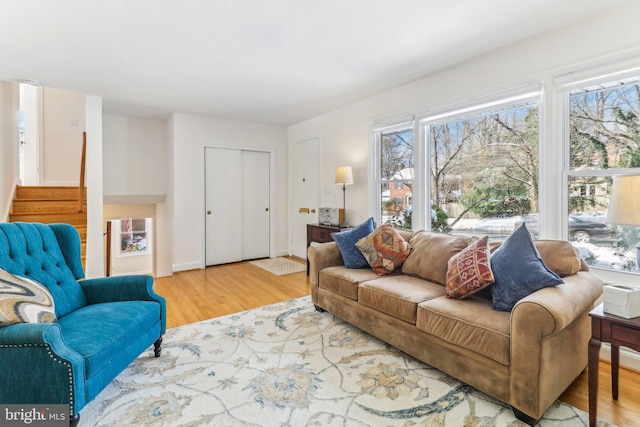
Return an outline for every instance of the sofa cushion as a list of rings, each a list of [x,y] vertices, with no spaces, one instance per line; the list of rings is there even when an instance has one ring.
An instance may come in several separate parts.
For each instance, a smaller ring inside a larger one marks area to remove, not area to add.
[[[563,277],[575,274],[581,269],[581,259],[578,251],[572,244],[566,241],[556,240],[535,240],[534,244],[541,258],[548,268],[559,276]]]
[[[486,236],[471,243],[467,247],[457,254],[450,258],[448,265],[446,287],[446,294],[448,298],[462,299],[478,292],[485,288],[494,282],[494,278],[489,263],[489,249],[487,245],[488,239]]]
[[[145,301],[121,301],[89,305],[79,309],[58,320],[58,323],[62,329],[62,335],[67,345],[85,358],[85,373],[88,378],[105,366],[135,340],[159,321],[161,305],[157,302]]]
[[[505,365],[510,365],[510,313],[496,311],[492,309],[491,301],[473,296],[462,300],[454,300],[443,297],[429,300],[418,304],[416,325],[418,329],[435,336],[447,342],[475,352]]]
[[[491,267],[494,275],[495,281],[491,288],[494,309],[501,311],[511,311],[514,305],[521,299],[542,288],[555,286],[563,283],[562,279],[545,265],[538,252],[524,223],[517,230],[513,232],[491,256]]]
[[[365,237],[360,239],[356,242],[356,246],[361,252],[372,269],[379,275],[384,275],[392,273],[402,265],[411,251],[411,246],[406,242],[398,231],[388,224],[384,224],[379,226],[371,233]]]
[[[387,276],[362,283],[358,288],[358,302],[407,322],[415,324],[418,303],[430,299],[439,297],[444,295],[444,287],[415,277],[399,275]]]
[[[56,321],[54,305],[52,297],[46,287],[31,280],[11,274],[0,268],[0,327],[18,323],[51,323]]]
[[[464,236],[453,236],[441,233],[425,231],[421,231],[415,233],[409,242],[413,249],[411,253],[405,261],[402,267],[402,273],[418,277],[434,282],[445,285],[449,259],[456,254],[468,246],[472,239]]]
[[[363,269],[349,269],[343,266],[333,266],[322,269],[319,275],[319,282],[318,286],[323,289],[354,300],[358,300],[358,285],[362,282],[375,279],[379,276],[369,268]]]
[[[359,250],[355,245],[358,240],[370,234],[375,229],[373,218],[369,218],[369,219],[350,230],[346,231],[330,233],[338,247],[343,260],[344,265],[348,268],[362,268],[369,267],[367,261]]]

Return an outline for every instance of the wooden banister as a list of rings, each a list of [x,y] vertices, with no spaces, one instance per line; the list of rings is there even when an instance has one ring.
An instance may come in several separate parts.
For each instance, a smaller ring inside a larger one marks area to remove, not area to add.
[[[80,178],[78,192],[78,212],[84,212],[84,196],[85,178],[86,156],[86,132],[83,132],[83,141],[81,159]]]
[[[111,243],[112,225],[112,221],[107,221],[107,230],[105,234],[106,236],[106,277],[109,277],[111,274]]]

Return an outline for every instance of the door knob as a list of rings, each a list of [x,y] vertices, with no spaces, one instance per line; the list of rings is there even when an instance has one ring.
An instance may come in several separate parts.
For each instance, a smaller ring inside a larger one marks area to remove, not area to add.
[[[211,215],[212,211],[210,210],[208,210],[207,213],[209,215]]]

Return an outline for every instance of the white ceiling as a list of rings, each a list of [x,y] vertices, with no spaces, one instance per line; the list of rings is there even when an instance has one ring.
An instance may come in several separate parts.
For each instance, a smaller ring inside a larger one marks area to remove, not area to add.
[[[597,13],[625,0],[221,0],[2,0],[0,7],[0,80],[36,79],[46,86],[75,90],[103,97],[105,113],[140,115],[160,115],[172,112],[196,113],[236,119],[279,124],[296,123],[416,79],[468,59]]]

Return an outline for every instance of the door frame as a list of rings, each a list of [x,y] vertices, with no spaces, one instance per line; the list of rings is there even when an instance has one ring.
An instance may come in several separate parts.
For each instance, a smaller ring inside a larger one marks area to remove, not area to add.
[[[316,136],[294,141],[289,141],[288,147],[289,151],[288,161],[289,187],[288,207],[289,223],[289,256],[293,256],[294,221],[293,216],[294,209],[293,190],[293,153],[295,145],[314,140],[317,140],[317,179],[316,181],[318,186],[317,191],[317,206],[319,209],[320,203],[320,193],[322,173],[322,158],[321,154],[322,148],[322,141],[320,137]]]
[[[275,207],[275,148],[254,147],[234,144],[205,144],[202,149],[203,165],[203,186],[201,224],[204,231],[204,237],[202,240],[202,263],[201,268],[206,268],[206,175],[206,157],[205,153],[207,148],[222,149],[230,149],[242,151],[250,151],[265,152],[269,153],[269,178],[270,182],[269,189],[270,193],[269,202],[270,215],[269,234],[270,241],[269,248],[269,257],[274,258],[277,256],[275,243],[276,237],[275,235],[277,211]]]

